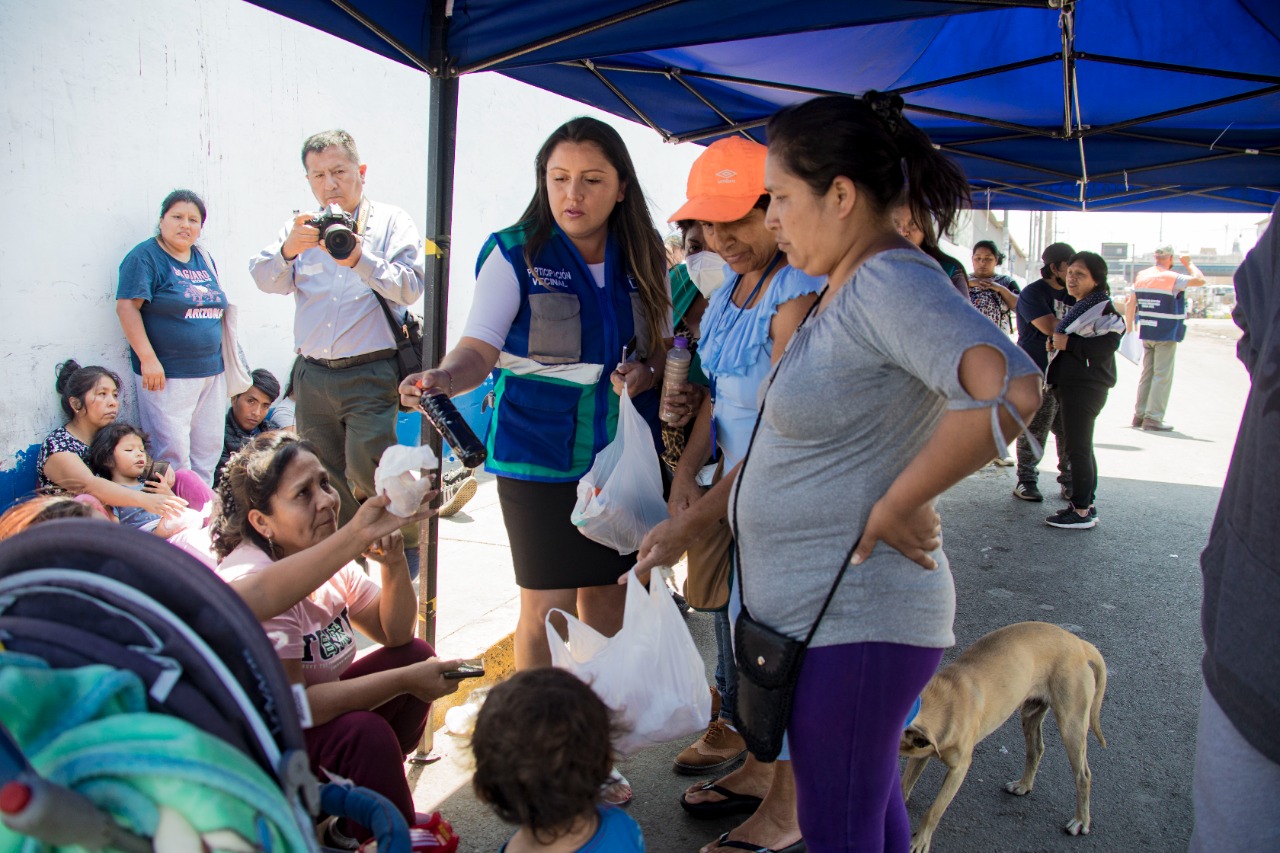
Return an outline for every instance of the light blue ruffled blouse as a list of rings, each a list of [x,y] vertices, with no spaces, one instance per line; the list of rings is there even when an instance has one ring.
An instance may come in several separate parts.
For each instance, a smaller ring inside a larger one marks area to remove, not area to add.
[[[729,470],[741,460],[747,449],[756,418],[758,389],[769,373],[773,341],[770,331],[771,321],[779,306],[795,298],[820,291],[825,282],[789,266],[780,266],[756,305],[745,309],[733,304],[731,297],[737,275],[725,265],[726,284],[712,294],[702,319],[699,352],[704,372],[714,380],[716,395],[713,412],[717,442],[725,456],[725,471]]]

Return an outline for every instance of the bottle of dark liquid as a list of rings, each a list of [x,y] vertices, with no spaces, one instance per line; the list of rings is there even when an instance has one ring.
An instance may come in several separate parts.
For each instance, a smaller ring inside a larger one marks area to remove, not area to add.
[[[423,395],[420,405],[422,412],[432,426],[452,449],[464,466],[468,468],[477,468],[483,464],[487,455],[485,447],[445,393]]]

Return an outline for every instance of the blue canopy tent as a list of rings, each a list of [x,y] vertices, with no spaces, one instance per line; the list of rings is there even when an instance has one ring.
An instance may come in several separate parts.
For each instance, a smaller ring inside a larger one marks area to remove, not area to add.
[[[708,142],[735,132],[763,141],[763,126],[778,107],[820,94],[891,90],[905,98],[909,117],[965,170],[976,206],[1003,209],[1268,212],[1280,196],[1280,3],[1270,0],[916,0],[542,0],[249,0],[259,5],[426,72],[432,77],[427,232],[447,254],[451,221],[458,78],[465,74],[491,70],[646,125],[668,141]],[[442,354],[448,283],[446,257],[428,266],[426,358],[434,364]],[[431,519],[425,587],[429,628],[434,629],[435,519]]]

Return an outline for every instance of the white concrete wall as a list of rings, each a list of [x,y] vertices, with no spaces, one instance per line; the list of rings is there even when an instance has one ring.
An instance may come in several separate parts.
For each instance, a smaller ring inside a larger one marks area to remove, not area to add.
[[[4,94],[0,162],[6,197],[0,208],[0,230],[10,245],[0,260],[0,390],[0,509],[34,485],[33,466],[37,445],[62,419],[53,385],[55,365],[69,357],[128,373],[127,346],[114,315],[117,265],[131,247],[154,232],[161,200],[174,187],[200,192],[210,207],[203,243],[219,263],[224,287],[243,308],[243,345],[252,363],[283,376],[292,360],[292,301],[257,292],[247,274],[247,259],[271,240],[292,210],[314,205],[297,155],[303,138],[318,130],[341,126],[353,134],[368,165],[369,196],[403,207],[425,226],[427,76],[237,0],[47,0],[29,3],[0,1],[0,85]],[[574,103],[492,74],[464,79],[461,96],[449,338],[456,341],[466,320],[474,258],[488,233],[513,222],[533,192],[532,159],[543,138],[562,121],[588,111]],[[660,222],[682,202],[688,167],[701,148],[665,146],[646,128],[607,118],[623,131]],[[126,387],[122,418],[136,419],[132,387]]]

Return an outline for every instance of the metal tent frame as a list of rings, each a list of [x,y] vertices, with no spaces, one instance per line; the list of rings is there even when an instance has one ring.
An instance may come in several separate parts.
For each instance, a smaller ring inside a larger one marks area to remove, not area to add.
[[[424,360],[438,364],[445,344],[459,79],[464,75],[492,70],[644,124],[668,142],[704,142],[735,133],[762,141],[763,127],[777,107],[812,96],[877,88],[902,95],[915,122],[967,171],[975,201],[997,208],[1076,210],[1270,210],[1280,194],[1280,39],[1280,14],[1263,0],[1232,0],[1216,10],[1246,24],[1258,57],[1213,54],[1223,67],[1167,62],[1140,55],[1148,46],[1139,42],[1131,54],[1080,48],[1080,17],[1109,18],[1096,28],[1142,34],[1146,15],[1197,21],[1209,10],[1192,0],[901,0],[791,0],[781,16],[772,0],[738,0],[731,11],[716,0],[408,0],[249,0],[423,71],[430,76],[427,233],[439,249],[426,268]],[[917,51],[913,61],[817,86],[800,38],[855,39],[863,47],[905,34],[908,23],[928,30],[903,52]],[[1039,100],[1023,111],[1029,119],[946,105],[970,84],[1015,86],[1032,74],[1053,73],[1053,103],[1038,113]],[[1100,69],[1117,69],[1182,96],[1189,89],[1191,102],[1148,111],[1114,97],[1085,100],[1089,115],[1102,114],[1107,120],[1091,125],[1082,109],[1082,75],[1099,79]],[[935,42],[989,30],[1028,35],[1030,55],[1018,59],[993,50],[999,62],[953,64]],[[797,46],[777,80],[742,76],[716,64],[725,51],[784,52]],[[428,521],[422,607],[427,638],[434,641],[438,521]],[[1213,80],[1224,88],[1209,98],[1195,95],[1200,80]]]

